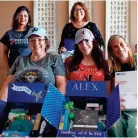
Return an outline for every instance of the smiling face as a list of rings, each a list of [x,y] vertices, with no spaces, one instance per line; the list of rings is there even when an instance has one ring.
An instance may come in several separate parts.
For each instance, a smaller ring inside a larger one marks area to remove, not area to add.
[[[46,37],[42,37],[35,35],[31,35],[33,36],[29,37],[29,44],[32,51],[32,54],[37,55],[41,55],[45,54],[46,50],[44,49],[46,49],[46,45],[47,41],[45,38]]]
[[[78,44],[79,50],[82,52],[83,56],[87,56],[91,55],[91,52],[93,48],[93,44],[92,41],[88,40],[85,39],[85,40],[80,41]]]
[[[76,5],[74,11],[74,16],[76,20],[82,21],[83,20],[85,16],[85,12],[83,8],[79,5]]]
[[[27,12],[27,11],[24,10],[20,12],[17,16],[18,20],[18,24],[24,26],[26,26],[29,20],[29,16]]]
[[[111,47],[113,56],[117,58],[122,64],[127,62],[129,58],[128,53],[129,49],[128,51],[128,47],[127,44],[123,38],[119,37],[115,37],[111,42]]]

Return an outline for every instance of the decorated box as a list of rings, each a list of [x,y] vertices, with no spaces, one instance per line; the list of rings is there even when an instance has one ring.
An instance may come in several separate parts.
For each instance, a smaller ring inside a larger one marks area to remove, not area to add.
[[[9,83],[8,92],[8,102],[0,101],[0,134],[5,137],[20,136],[22,137],[27,136],[37,137],[40,136],[46,137],[47,136],[56,136],[61,114],[63,103],[65,101],[65,97],[56,89],[54,85],[50,84],[48,89],[46,92],[45,87],[46,86],[42,83],[26,83],[16,82],[12,83]],[[18,112],[22,112],[25,110],[26,113],[28,111],[27,115],[23,115],[25,114],[23,113],[18,116],[15,116],[20,113]],[[10,122],[10,127],[9,125]]]
[[[117,85],[115,89],[114,89],[108,97],[106,95],[106,82],[102,82],[82,81],[68,81],[67,86],[66,95],[67,99],[67,103],[65,104],[63,109],[62,112],[57,137],[107,137],[107,132],[112,125],[120,118],[120,102],[119,89]],[[103,123],[101,118],[105,118]],[[104,124],[104,126],[102,129],[102,124]]]

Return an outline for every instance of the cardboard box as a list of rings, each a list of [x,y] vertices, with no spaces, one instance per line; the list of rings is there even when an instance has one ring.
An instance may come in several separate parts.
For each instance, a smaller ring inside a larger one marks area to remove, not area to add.
[[[107,97],[106,94],[106,82],[101,82],[83,81],[68,81],[67,85],[66,96],[67,97],[72,101],[75,103],[79,103],[75,105],[78,106],[79,108],[82,102],[85,103],[95,103],[97,102],[102,103],[104,104],[104,108],[106,115],[106,125],[105,130],[106,131],[102,132],[91,130],[71,130],[59,129],[58,132],[57,137],[105,137],[107,136],[107,132],[112,125],[120,118],[120,101],[119,90],[118,86],[111,92],[110,96]],[[63,115],[62,113],[61,117],[61,119]],[[82,108],[83,108],[83,104],[81,107]]]
[[[63,104],[64,100],[65,102],[65,97],[56,89],[54,85],[50,84],[48,89],[46,93],[45,89],[45,85],[42,83],[25,83],[15,82],[13,83],[9,83],[9,87],[8,100],[7,102],[1,101],[0,102],[0,135],[5,128],[5,123],[7,120],[9,111],[13,108],[23,108],[21,107],[28,109],[30,113],[35,114],[40,113],[40,114],[37,119],[36,123],[34,127],[34,130],[29,133],[29,136],[36,136],[34,137],[42,136],[46,137],[47,136],[56,136],[60,118],[61,113]],[[13,131],[8,132],[7,134],[6,130],[4,133],[8,136],[16,136],[14,135],[22,136],[26,136],[26,133]]]

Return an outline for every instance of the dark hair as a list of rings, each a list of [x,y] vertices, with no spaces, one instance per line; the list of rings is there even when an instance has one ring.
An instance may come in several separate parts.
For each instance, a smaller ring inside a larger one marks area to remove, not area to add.
[[[108,62],[105,60],[102,52],[100,48],[99,47],[98,42],[95,40],[93,40],[93,48],[91,52],[91,56],[93,59],[98,69],[103,69],[104,73],[106,79],[110,79],[110,75],[108,66]],[[72,58],[72,59],[69,69],[70,72],[77,70],[79,65],[81,62],[83,58],[83,55],[79,49],[77,43],[76,45],[73,57]]]
[[[73,6],[71,10],[70,16],[70,20],[73,21],[75,20],[74,14],[75,8],[77,5],[81,6],[85,12],[85,16],[83,20],[86,22],[90,20],[89,12],[87,7],[84,3],[80,2],[76,2]]]
[[[26,11],[28,14],[29,18],[26,28],[30,28],[31,26],[31,17],[29,9],[25,6],[21,6],[17,8],[13,16],[12,27],[13,29],[17,29],[18,27],[18,14],[22,11]]]

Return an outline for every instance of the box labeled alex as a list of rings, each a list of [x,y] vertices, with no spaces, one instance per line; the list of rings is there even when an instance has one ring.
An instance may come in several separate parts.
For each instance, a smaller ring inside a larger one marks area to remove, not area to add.
[[[112,125],[120,118],[120,101],[119,90],[118,86],[114,89],[108,97],[106,95],[106,82],[102,82],[82,81],[68,81],[67,86],[66,94],[67,100],[62,111],[59,127],[58,133],[57,136],[60,137],[105,137],[107,136],[107,132]]]

